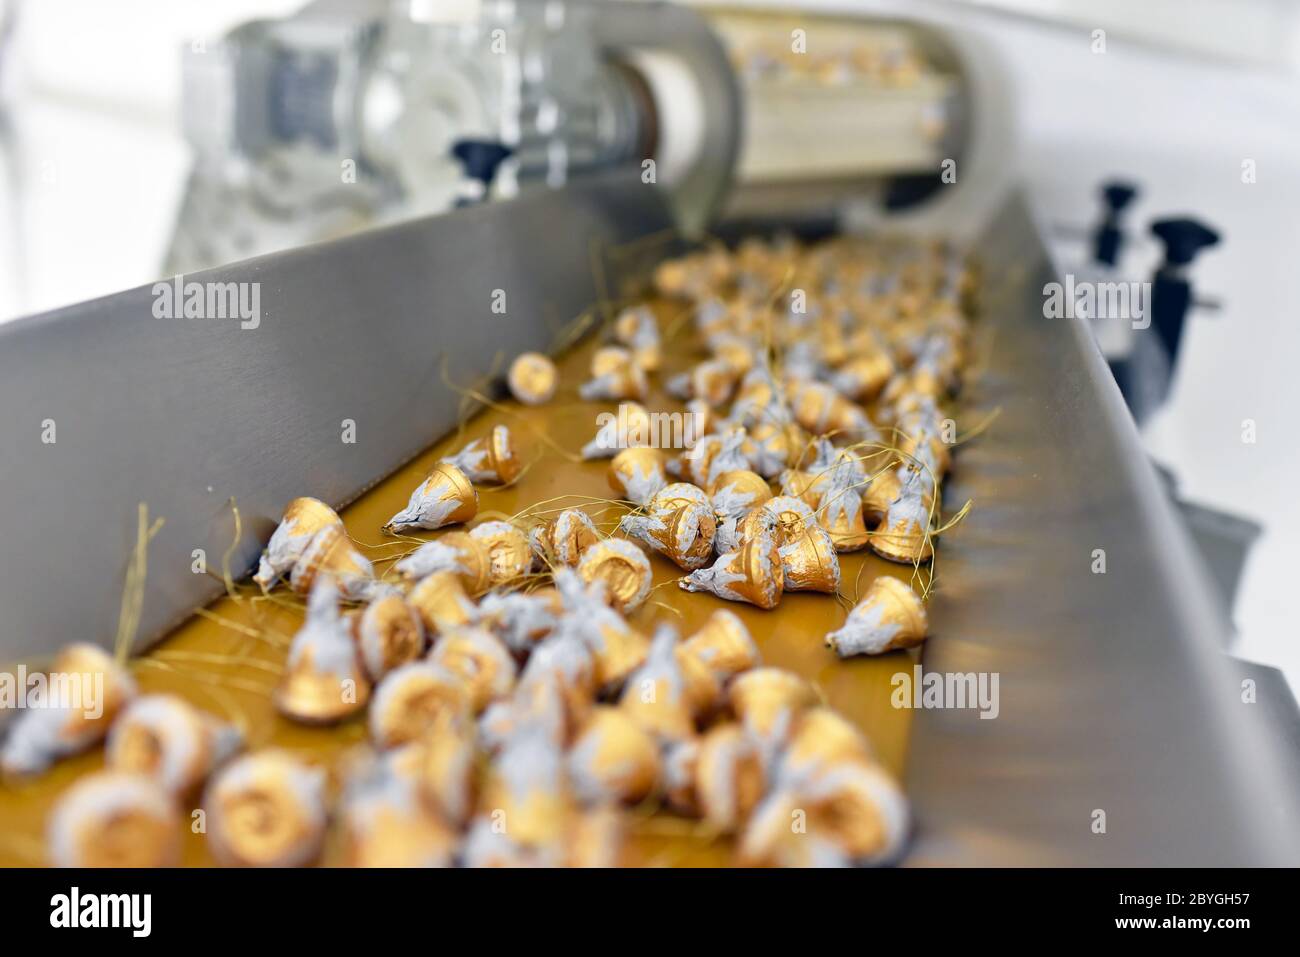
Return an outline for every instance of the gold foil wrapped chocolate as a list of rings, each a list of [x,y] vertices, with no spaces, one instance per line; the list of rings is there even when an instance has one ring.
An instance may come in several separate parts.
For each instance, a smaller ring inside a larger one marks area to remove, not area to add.
[[[207,840],[214,857],[224,866],[269,867],[299,867],[311,864],[320,856],[327,822],[324,770],[302,763],[286,751],[268,749],[236,759],[216,773],[204,796],[203,805],[207,818]]]
[[[649,595],[652,581],[652,571],[648,559],[643,550],[631,542],[618,539],[608,539],[588,547],[583,553],[576,570],[579,577],[586,583],[600,582],[604,584],[606,600],[622,614],[630,614],[640,607]]]
[[[838,591],[841,578],[840,567],[831,535],[824,528],[814,525],[805,529],[803,533],[778,548],[783,571],[783,588],[787,591],[813,591],[834,594]]]
[[[455,465],[441,461],[433,467],[428,476],[412,493],[406,507],[391,518],[384,526],[385,531],[397,531],[410,528],[432,530],[452,524],[468,522],[478,513],[478,495],[467,475]]]
[[[323,577],[330,577],[344,597],[357,601],[366,600],[373,595],[377,587],[371,563],[354,546],[341,525],[328,525],[315,534],[293,567],[290,577],[290,586],[297,594],[309,594]]]
[[[790,395],[791,409],[798,424],[810,432],[817,435],[832,434],[842,436],[853,442],[880,442],[880,434],[863,409],[825,383],[801,381],[792,388]]]
[[[527,532],[505,521],[489,521],[475,527],[469,534],[487,549],[490,562],[489,587],[494,588],[519,584],[529,574],[532,564],[533,555]]]
[[[443,668],[460,679],[466,691],[471,710],[478,714],[492,701],[507,696],[513,688],[517,674],[517,665],[505,645],[491,633],[481,628],[465,627],[454,630],[438,638],[429,657],[429,663]]]
[[[385,776],[355,787],[344,803],[341,816],[343,857],[347,867],[399,868],[447,867],[452,865],[459,840],[457,832],[421,802],[416,788],[401,778]]]
[[[282,678],[274,696],[276,708],[285,716],[303,723],[323,724],[338,721],[363,709],[370,695],[371,684],[361,665],[350,627],[338,610],[338,592],[332,578],[326,576],[318,580],[309,597],[305,622],[292,641]]]
[[[882,557],[900,563],[915,563],[928,561],[934,556],[930,530],[930,513],[924,496],[928,485],[920,472],[912,471],[902,482],[899,492],[889,505],[879,526],[870,536],[871,549]]]
[[[862,549],[868,544],[868,533],[863,512],[861,490],[849,470],[837,470],[830,485],[822,496],[818,512],[819,523],[829,534],[836,552],[850,552]]]
[[[463,531],[450,531],[435,540],[423,544],[410,554],[398,561],[394,566],[400,575],[408,581],[418,581],[435,572],[445,571],[456,573],[468,594],[477,594],[487,589],[491,580],[491,557],[486,544]]]
[[[613,324],[614,336],[618,342],[632,351],[633,361],[646,372],[653,372],[658,369],[661,361],[661,339],[658,327],[653,311],[646,305],[639,305],[622,311],[616,318]]]
[[[718,609],[712,613],[701,628],[687,639],[681,646],[684,653],[693,657],[710,670],[720,684],[725,684],[736,675],[759,665],[762,660],[758,649],[744,624],[737,615],[727,609]]]
[[[599,541],[601,536],[588,514],[580,509],[566,509],[530,529],[529,538],[533,553],[547,567],[576,567],[584,550]]]
[[[177,866],[180,862],[181,820],[172,795],[160,781],[144,775],[112,770],[83,777],[62,794],[54,806],[47,827],[47,845],[50,863],[58,867],[101,868],[153,868]]]
[[[332,525],[342,528],[342,522],[334,510],[324,503],[314,498],[300,497],[291,501],[286,507],[281,521],[272,535],[260,559],[258,570],[253,580],[264,588],[269,588],[278,578],[291,570],[315,534],[325,527]]]
[[[711,502],[706,492],[698,486],[687,482],[675,482],[667,485],[652,497],[645,508],[651,513],[660,513],[671,512],[681,508],[696,505],[711,507]]]
[[[669,379],[665,385],[666,390],[672,395],[682,399],[698,399],[713,407],[725,405],[737,385],[738,375],[735,367],[721,359],[711,359],[698,364],[691,369]]]
[[[640,667],[646,659],[650,644],[649,639],[626,622],[622,615],[605,603],[606,585],[602,580],[587,584],[575,574],[566,570],[556,574],[556,584],[563,598],[567,613],[560,625],[567,633],[579,639],[589,652],[594,674],[593,688],[608,693],[616,692],[630,673]]]
[[[563,607],[555,591],[548,589],[540,589],[536,592],[489,593],[480,600],[475,621],[480,626],[486,628],[499,638],[511,652],[518,656],[527,655],[540,642],[553,632],[563,613]]]
[[[414,660],[422,655],[425,647],[424,627],[419,613],[400,594],[388,594],[373,601],[352,620],[353,633],[362,662],[369,677],[373,680],[377,680],[394,668]]]
[[[477,614],[475,606],[465,593],[461,578],[452,571],[433,572],[420,580],[408,594],[407,602],[416,612],[427,635],[434,636],[467,624],[474,620]]]
[[[448,712],[439,715],[431,729],[417,741],[388,753],[387,758],[397,775],[414,783],[422,800],[444,820],[459,828],[466,822],[473,808],[475,784],[477,738],[475,726]]]
[[[662,454],[658,450],[641,447],[624,449],[612,459],[607,474],[610,487],[628,500],[638,505],[645,505],[667,485]]]
[[[710,567],[697,570],[679,581],[680,587],[688,591],[706,591],[728,600],[748,602],[764,609],[774,608],[779,602],[783,587],[783,568],[774,540],[769,533],[743,543],[738,551],[722,554]]]
[[[559,373],[553,361],[544,355],[534,352],[528,352],[519,355],[511,364],[506,376],[507,385],[513,397],[523,404],[533,406],[544,404],[552,399],[557,389],[559,381]]]
[[[855,356],[840,365],[830,379],[830,384],[838,391],[855,402],[870,402],[878,396],[895,373],[895,366],[885,351],[875,351],[868,354]]]
[[[518,477],[522,469],[513,438],[507,426],[497,424],[487,436],[471,441],[455,455],[442,459],[442,463],[458,467],[472,483],[510,484]]]
[[[624,709],[600,704],[593,709],[567,756],[569,775],[579,799],[588,804],[616,803],[637,804],[656,790],[660,772],[660,759],[658,746],[654,738]]]
[[[559,854],[566,828],[574,810],[565,772],[564,756],[539,729],[523,728],[504,747],[489,771],[479,806],[479,824],[484,824],[518,848],[533,855]],[[484,863],[475,856],[467,845],[467,862],[474,866]]]
[[[152,694],[139,697],[129,704],[112,726],[105,748],[105,764],[115,771],[146,776],[158,782],[172,795],[183,797],[194,793],[214,768],[234,754],[241,745],[241,736],[237,729],[196,708],[174,695]]]
[[[104,740],[114,720],[137,692],[135,681],[108,653],[94,645],[75,643],[64,648],[56,657],[41,686],[47,690],[37,707],[37,692],[23,686],[19,691],[27,697],[28,707],[14,716],[0,752],[0,772],[11,775],[25,775],[39,773],[61,758],[78,753]]]
[[[598,349],[593,356],[591,367],[592,378],[579,387],[579,397],[588,400],[606,399],[611,400],[635,399],[640,400],[645,398],[648,388],[645,370],[636,362],[631,352],[621,347],[612,346]]]
[[[683,480],[701,487],[707,485],[709,472],[713,460],[722,448],[723,442],[722,436],[715,433],[710,433],[702,435],[667,466],[669,473]]]
[[[919,597],[907,584],[893,577],[882,576],[875,579],[862,599],[853,609],[842,627],[826,635],[826,644],[843,657],[862,654],[873,655],[915,646],[924,641],[928,629],[926,613]]]
[[[695,764],[695,792],[699,808],[706,822],[722,833],[732,833],[742,825],[762,797],[766,786],[766,779],[762,750],[740,724],[724,723],[711,728],[701,740]]]
[[[756,739],[768,745],[782,744],[788,738],[801,713],[818,703],[816,693],[806,680],[794,673],[783,669],[768,667],[760,667],[741,673],[731,683],[728,690],[729,703],[733,712]]]
[[[678,652],[678,636],[671,628],[664,626],[657,630],[645,663],[628,677],[619,700],[619,706],[639,725],[654,736],[668,742],[682,741],[693,736],[695,732],[694,709]]]
[[[848,762],[872,763],[873,757],[870,746],[860,731],[839,713],[825,706],[818,706],[802,711],[781,755],[780,766],[782,774],[805,778]]]
[[[619,525],[619,530],[670,559],[680,567],[689,570],[706,565],[713,556],[713,544],[716,531],[716,523],[712,509],[708,505],[690,504],[670,510],[654,511],[644,515],[631,514],[623,517]]]
[[[463,680],[445,668],[425,660],[404,665],[390,672],[376,687],[369,713],[369,727],[372,740],[378,748],[389,749],[417,740],[429,732],[445,714],[459,720],[467,720],[471,709],[471,696]]]

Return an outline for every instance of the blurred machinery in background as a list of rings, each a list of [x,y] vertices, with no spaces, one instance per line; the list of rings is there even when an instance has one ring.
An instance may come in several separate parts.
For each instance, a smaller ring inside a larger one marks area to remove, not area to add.
[[[550,0],[317,0],[287,19],[250,22],[233,30],[218,47],[190,49],[185,56],[185,130],[196,160],[166,268],[168,273],[209,266],[424,214],[488,196],[508,197],[533,185],[561,186],[575,175],[625,164],[641,164],[644,178],[665,186],[682,229],[697,233],[725,207],[730,215],[834,215],[851,196],[892,211],[935,194],[964,155],[971,88],[953,39],[912,24],[721,11],[700,15],[677,6]]]

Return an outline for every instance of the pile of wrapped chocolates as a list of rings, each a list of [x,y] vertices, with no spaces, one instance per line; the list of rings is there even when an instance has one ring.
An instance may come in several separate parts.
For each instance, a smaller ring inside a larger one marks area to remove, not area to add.
[[[603,461],[619,517],[611,524],[579,506],[480,517],[479,488],[513,484],[524,469],[517,433],[504,423],[438,462],[382,529],[414,546],[380,575],[330,506],[311,497],[290,501],[252,577],[263,593],[286,589],[306,604],[274,693],[275,710],[290,721],[315,726],[362,720],[368,741],[330,769],[278,747],[245,752],[238,731],[177,696],[140,693],[127,667],[93,646],[71,645],[53,669],[104,678],[102,714],[45,709],[20,715],[0,749],[0,772],[35,775],[60,758],[103,743],[106,767],[66,790],[48,816],[47,853],[53,864],[158,867],[178,863],[187,808],[202,807],[211,856],[229,866],[302,866],[320,861],[328,840],[356,866],[606,866],[618,864],[630,819],[651,813],[672,815],[729,844],[735,864],[771,866],[843,866],[893,862],[904,852],[909,830],[908,802],[855,724],[825,705],[817,687],[794,671],[764,666],[759,648],[730,602],[774,610],[789,591],[859,596],[838,629],[808,637],[831,659],[916,647],[928,634],[923,598],[903,578],[883,574],[861,588],[841,574],[840,555],[863,550],[917,571],[933,557],[954,436],[945,411],[964,364],[971,275],[963,259],[945,245],[841,239],[809,246],[786,238],[712,247],[663,263],[652,277],[657,305],[635,304],[615,315],[577,396],[620,408],[581,449],[583,459]],[[641,625],[659,564],[677,566],[676,587],[720,599],[694,633]],[[529,352],[510,365],[504,386],[521,404],[545,405],[566,385],[550,358]],[[687,448],[658,448],[647,384],[657,378],[690,415]],[[685,369],[665,370],[668,338],[687,335],[701,349]]]

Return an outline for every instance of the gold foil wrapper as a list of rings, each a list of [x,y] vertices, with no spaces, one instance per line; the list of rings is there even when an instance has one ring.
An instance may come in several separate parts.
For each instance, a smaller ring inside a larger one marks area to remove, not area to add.
[[[762,750],[741,725],[734,723],[723,723],[711,728],[701,739],[695,767],[695,789],[699,808],[706,822],[722,833],[732,833],[742,826],[767,789]]]
[[[615,539],[610,539],[594,544],[585,550],[576,570],[582,581],[589,584],[596,582],[604,583],[606,600],[622,614],[630,614],[642,605],[650,593],[652,573],[648,558],[640,548],[631,542]]]
[[[841,578],[840,566],[831,534],[816,525],[806,528],[802,534],[779,549],[783,572],[783,586],[786,591],[813,591],[834,594],[838,591]]]
[[[696,505],[711,507],[711,502],[707,494],[702,488],[688,482],[675,482],[667,485],[654,496],[647,504],[647,511],[656,514],[675,511],[682,508]]]
[[[841,628],[827,634],[825,643],[843,657],[864,654],[873,655],[915,646],[924,641],[928,631],[927,617],[920,597],[905,583],[893,577],[882,576],[875,579],[862,599],[854,608]]]
[[[592,711],[567,756],[569,775],[579,799],[588,804],[620,803],[637,804],[656,790],[660,774],[660,756],[656,740],[622,708],[598,704]]]
[[[671,628],[663,627],[656,633],[645,663],[629,676],[619,700],[619,707],[647,732],[664,741],[675,742],[691,738],[695,732],[694,706],[678,654],[678,637]]]
[[[425,660],[404,665],[390,672],[376,687],[369,713],[369,725],[371,737],[376,746],[382,749],[394,748],[418,740],[435,727],[440,718],[447,714],[456,720],[469,720],[471,698],[463,680],[445,668]]]
[[[345,804],[341,816],[343,853],[345,866],[372,868],[407,868],[450,867],[460,840],[456,831],[421,803],[412,788],[398,778],[373,784],[352,795]]]
[[[483,629],[466,627],[454,630],[438,638],[429,657],[430,663],[443,668],[460,679],[466,691],[471,709],[476,713],[483,711],[491,701],[506,697],[513,689],[517,675],[517,666],[507,647],[490,632]]]
[[[716,524],[712,509],[708,505],[690,504],[672,510],[652,511],[645,515],[627,515],[620,521],[619,530],[673,561],[678,566],[688,570],[699,568],[712,559]]]
[[[231,756],[241,743],[239,732],[234,728],[195,708],[177,696],[158,694],[136,698],[113,724],[106,744],[105,761],[107,767],[118,772],[143,775],[157,781],[173,795],[182,797],[194,794],[215,766]]]
[[[369,677],[377,681],[394,668],[417,659],[423,654],[425,646],[425,632],[419,613],[398,594],[389,594],[375,600],[352,619],[353,633],[362,662]]]
[[[204,795],[203,806],[206,812],[208,845],[218,862],[226,866],[289,867],[307,866],[317,860],[322,848],[327,821],[325,802],[325,771],[302,763],[286,751],[268,749],[239,758],[217,772]]]
[[[576,567],[584,550],[601,540],[601,536],[588,514],[580,509],[567,509],[531,529],[529,539],[534,555],[548,567]]]
[[[744,543],[739,550],[722,555],[710,567],[697,570],[679,581],[680,587],[688,591],[706,591],[728,600],[748,602],[768,611],[779,603],[783,587],[783,568],[774,540],[769,534]]]
[[[466,591],[470,594],[479,594],[487,589],[491,580],[491,557],[485,544],[464,531],[450,531],[433,541],[426,542],[393,566],[406,581],[418,581],[431,574],[442,571],[453,572],[459,576]]]
[[[610,487],[625,498],[637,505],[645,505],[667,485],[662,454],[656,449],[637,447],[623,450],[612,459],[607,474]]]
[[[474,528],[469,535],[486,547],[490,558],[489,588],[495,588],[519,584],[530,573],[533,557],[532,549],[526,532],[508,522],[502,521],[488,521]]]
[[[648,390],[648,383],[645,371],[636,361],[632,353],[625,348],[612,346],[598,349],[593,357],[591,368],[592,378],[579,387],[579,396],[586,400],[622,400],[626,399],[643,400]]]
[[[332,525],[342,529],[342,522],[336,512],[326,504],[314,498],[301,497],[293,500],[286,506],[283,516],[261,557],[254,581],[265,589],[271,587],[279,577],[291,571],[314,535],[322,529]]]
[[[769,744],[784,743],[802,712],[818,703],[816,693],[806,680],[793,672],[771,667],[760,667],[742,673],[733,680],[728,689],[729,703],[734,714],[759,741]]]
[[[52,809],[47,828],[47,846],[51,865],[59,867],[108,868],[153,868],[177,866],[180,861],[181,821],[171,793],[157,780],[144,775],[112,770],[84,776],[62,794]]]
[[[544,355],[534,352],[528,352],[517,356],[509,368],[506,379],[508,388],[515,399],[523,404],[533,406],[544,404],[554,397],[559,381],[559,372],[554,362]]]
[[[478,513],[478,496],[468,476],[458,467],[447,462],[440,462],[434,466],[427,478],[411,495],[406,507],[391,518],[383,528],[387,531],[410,529],[434,530],[448,525],[467,522]]]
[[[703,626],[682,644],[682,651],[710,669],[720,685],[724,685],[738,674],[761,664],[761,657],[757,647],[744,624],[737,615],[725,609],[718,609],[712,613]]]
[[[476,618],[475,606],[465,593],[461,577],[449,570],[428,575],[416,584],[407,596],[407,602],[417,612],[425,632],[431,637],[468,624]]]
[[[471,441],[458,453],[441,461],[459,468],[471,482],[482,483],[508,484],[514,481],[522,471],[522,464],[517,453],[513,437],[506,425],[496,425],[488,436]]]
[[[913,472],[902,483],[898,494],[891,502],[881,523],[870,537],[871,548],[877,554],[892,561],[912,564],[929,561],[933,556],[929,510],[924,493],[928,486],[921,473]]]
[[[290,589],[299,594],[309,594],[322,577],[330,576],[344,596],[351,600],[366,600],[372,595],[376,584],[371,563],[356,549],[341,525],[329,525],[317,532],[294,565],[290,578]]]
[[[362,667],[349,624],[341,615],[338,608],[338,591],[330,577],[326,576],[319,580],[309,596],[306,620],[292,641],[281,681],[274,694],[275,707],[284,716],[301,723],[326,724],[341,720],[363,709],[369,699],[371,684]]]

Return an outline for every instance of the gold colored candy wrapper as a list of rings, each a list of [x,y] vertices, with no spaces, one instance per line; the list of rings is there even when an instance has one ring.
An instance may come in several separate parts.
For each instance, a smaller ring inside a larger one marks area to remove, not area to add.
[[[569,775],[579,799],[588,805],[615,802],[635,804],[643,800],[656,789],[660,774],[660,759],[658,746],[654,738],[624,710],[613,706],[597,705],[592,711],[567,756]]]
[[[690,504],[671,510],[653,511],[645,515],[627,515],[620,521],[619,530],[670,559],[680,567],[689,570],[701,567],[712,559],[716,524],[712,510],[708,505]]]
[[[675,742],[691,738],[695,732],[694,710],[678,653],[678,637],[671,628],[664,626],[655,634],[646,662],[628,678],[619,701],[619,707],[647,732],[664,741]]]
[[[386,778],[361,787],[346,800],[341,816],[345,865],[351,867],[398,868],[447,867],[453,864],[460,837],[451,827],[421,803],[415,789],[399,778]]]
[[[919,472],[913,472],[903,482],[898,494],[890,504],[880,525],[870,536],[871,549],[877,554],[892,561],[911,564],[928,561],[933,557],[933,546],[929,529],[929,511],[922,490],[929,487]]]
[[[801,499],[784,495],[772,498],[760,509],[756,510],[746,517],[746,523],[758,513],[764,514],[770,519],[772,532],[779,547],[799,539],[808,529],[818,526],[814,509]],[[748,536],[749,530],[745,528],[742,532],[742,541]],[[754,530],[762,527],[755,524]]]
[[[601,536],[588,514],[580,509],[567,509],[529,530],[529,538],[532,551],[543,564],[553,568],[558,566],[576,567],[584,550],[599,541]]]
[[[682,652],[693,657],[710,670],[719,684],[724,685],[737,674],[758,666],[762,661],[757,647],[744,624],[734,613],[723,608],[713,612],[702,627],[682,644]]]
[[[541,727],[558,747],[567,743],[585,720],[594,702],[597,686],[596,668],[591,653],[581,639],[569,629],[562,626],[533,650],[507,709],[496,703],[484,713],[479,726],[488,746],[493,749],[503,746],[515,731],[528,727]]]
[[[502,521],[489,521],[478,526],[469,533],[470,537],[480,542],[488,551],[490,561],[489,588],[495,588],[517,584],[531,571],[533,556],[527,533],[508,522]]]
[[[667,485],[652,497],[646,507],[647,511],[654,514],[672,512],[684,507],[698,505],[711,508],[711,502],[706,492],[698,486],[687,482],[675,482]]]
[[[584,551],[576,570],[582,581],[588,584],[599,582],[604,583],[606,599],[615,609],[624,614],[630,614],[640,607],[649,595],[652,581],[652,572],[648,558],[638,546],[625,540],[609,539],[592,545]]]
[[[709,567],[696,570],[678,582],[681,588],[688,591],[706,591],[728,600],[747,602],[768,610],[777,606],[783,589],[783,570],[779,554],[772,536],[768,534],[744,543],[739,550],[722,555]]]
[[[655,434],[650,413],[638,402],[625,401],[620,403],[617,414],[613,415],[598,428],[597,433],[581,450],[582,457],[587,460],[613,458],[620,450],[630,447],[649,446]]]
[[[391,518],[384,526],[385,531],[398,531],[409,528],[432,530],[452,524],[468,522],[478,513],[478,495],[467,475],[455,465],[441,461],[434,466],[427,478],[411,495],[406,507]]]
[[[25,709],[12,719],[11,726],[0,750],[0,771],[7,775],[26,775],[39,773],[61,758],[78,753],[104,740],[117,716],[137,692],[136,684],[128,672],[117,664],[108,653],[94,645],[77,643],[64,647],[52,664],[49,675],[62,681],[67,687],[67,700],[47,702],[52,706]]]
[[[826,769],[850,762],[872,763],[873,758],[870,746],[857,727],[835,711],[825,706],[818,706],[802,711],[779,762],[782,775],[806,778]]]
[[[555,394],[559,381],[559,372],[553,361],[540,353],[530,352],[518,355],[509,368],[506,379],[509,390],[516,400],[526,405],[534,406],[543,404],[551,400]]]
[[[848,471],[837,471],[831,484],[822,497],[818,516],[819,524],[828,532],[836,552],[852,552],[866,547],[869,539],[862,506],[861,491]]]
[[[856,402],[871,402],[880,394],[895,373],[895,367],[887,354],[881,350],[870,354],[855,356],[841,365],[831,377],[830,382],[833,387],[848,398]]]
[[[158,782],[172,795],[183,797],[194,793],[215,767],[234,754],[241,744],[241,736],[236,729],[195,708],[175,695],[157,694],[137,697],[113,724],[106,744],[105,761],[107,767],[116,771],[148,777]]]
[[[476,714],[482,711],[490,702],[507,696],[514,687],[517,671],[515,661],[504,644],[490,632],[480,628],[465,627],[451,631],[437,639],[428,660],[432,664],[443,668],[460,679],[466,691],[471,710]]]
[[[435,727],[441,716],[448,715],[457,720],[467,720],[471,709],[470,694],[462,679],[445,668],[425,660],[404,665],[390,672],[376,687],[369,713],[369,725],[372,742],[381,749],[390,749],[418,740]]]
[[[564,865],[571,868],[611,868],[619,866],[621,851],[625,836],[623,816],[613,807],[598,807],[585,810],[584,814],[572,816],[563,845],[565,850]]]
[[[698,805],[706,822],[723,833],[732,833],[741,826],[761,799],[767,785],[761,748],[749,736],[743,727],[735,723],[723,723],[711,728],[701,740],[695,766],[695,789]]]
[[[801,535],[779,549],[783,572],[783,588],[787,591],[813,591],[834,594],[838,591],[841,578],[840,567],[831,535],[822,528],[814,525],[807,528]]]
[[[642,305],[623,310],[615,320],[613,326],[614,336],[618,342],[632,351],[633,360],[642,369],[647,372],[657,371],[661,362],[661,339],[658,327],[653,311],[647,306]]]
[[[171,794],[160,782],[147,776],[119,771],[105,771],[89,775],[74,783],[54,805],[47,827],[47,846],[51,865],[59,867],[110,868],[152,868],[177,866],[180,862],[181,821]]]
[[[787,670],[770,667],[760,667],[741,673],[731,683],[727,692],[732,711],[756,739],[767,744],[781,744],[787,739],[802,712],[818,703],[815,691],[801,676]]]
[[[433,572],[420,580],[408,594],[407,602],[417,612],[425,632],[431,637],[470,623],[476,616],[476,608],[465,592],[460,577],[452,571]]]
[[[795,384],[790,393],[791,409],[798,424],[811,433],[819,435],[834,433],[854,442],[880,442],[880,434],[864,410],[826,384],[818,382],[802,381]]]
[[[747,430],[742,426],[734,426],[727,429],[721,436],[721,445],[710,462],[704,487],[712,492],[721,475],[725,473],[738,473],[751,472],[750,463],[745,450],[750,441]]]
[[[488,436],[471,441],[459,452],[440,461],[458,467],[472,482],[508,484],[514,481],[520,474],[522,466],[515,448],[513,437],[506,425],[496,425]]]
[[[753,464],[753,469],[766,479],[776,478],[796,459],[806,444],[806,435],[796,423],[768,419],[757,423],[749,429],[746,455]]]
[[[293,500],[286,506],[283,517],[264,550],[254,581],[264,588],[269,588],[279,577],[292,569],[315,534],[331,524],[342,529],[342,521],[334,510],[324,503],[314,498],[301,497]]]
[[[734,367],[721,359],[711,359],[698,364],[688,371],[673,377],[665,383],[666,390],[672,395],[682,399],[697,399],[714,408],[725,405],[737,385],[738,375]]]
[[[376,587],[372,565],[354,546],[341,525],[328,525],[315,534],[293,567],[290,577],[290,588],[298,594],[309,594],[323,577],[330,577],[344,596],[351,600],[366,600],[373,594]]]
[[[574,810],[565,772],[564,755],[537,729],[523,728],[504,746],[488,773],[479,807],[479,821],[495,828],[511,842],[524,848],[558,848]]]
[[[738,519],[751,509],[764,504],[772,498],[772,492],[766,480],[750,469],[722,471],[709,486],[708,491],[713,508],[721,517]]]
[[[376,681],[393,668],[417,659],[422,655],[425,647],[425,632],[419,613],[398,594],[389,594],[375,600],[352,619],[353,633],[362,662],[369,677]]]
[[[466,822],[473,808],[474,799],[477,739],[474,726],[449,713],[444,713],[437,718],[430,731],[417,741],[388,753],[398,776],[414,783],[423,801],[444,820],[458,827]]]
[[[535,592],[488,593],[479,603],[475,620],[479,626],[486,628],[499,638],[511,652],[518,656],[525,656],[540,642],[553,632],[564,612],[558,593],[553,589],[540,589]]]
[[[203,804],[207,817],[207,839],[213,855],[223,866],[298,867],[311,864],[320,856],[327,820],[325,801],[325,771],[300,762],[286,751],[267,749],[235,760],[216,773],[205,794]]]
[[[486,544],[463,531],[451,531],[433,541],[427,542],[393,566],[403,578],[409,581],[418,581],[435,572],[445,571],[457,573],[469,594],[479,594],[487,589],[491,580],[491,558]]]
[[[579,396],[586,400],[607,399],[611,400],[644,399],[648,390],[648,385],[645,370],[639,366],[630,352],[622,347],[607,347],[597,350],[593,357],[591,368],[592,378],[579,387]]]
[[[635,447],[620,451],[612,460],[607,473],[608,481],[612,489],[634,504],[645,505],[667,485],[662,454],[658,450],[644,447]]]
[[[338,610],[338,591],[331,577],[325,576],[318,580],[309,597],[305,622],[292,641],[282,679],[274,695],[275,708],[284,716],[303,723],[324,724],[338,721],[363,709],[370,696],[371,684],[362,667],[349,625]]]
[[[715,433],[708,433],[699,437],[692,447],[685,450],[667,466],[669,472],[676,477],[700,487],[707,485],[709,472],[714,458],[721,451],[723,444],[723,437]]]
[[[841,658],[861,654],[873,655],[915,646],[924,641],[928,630],[927,617],[920,598],[907,584],[893,577],[881,576],[873,581],[865,596],[854,608],[841,628],[826,635],[826,644],[835,650]]]

